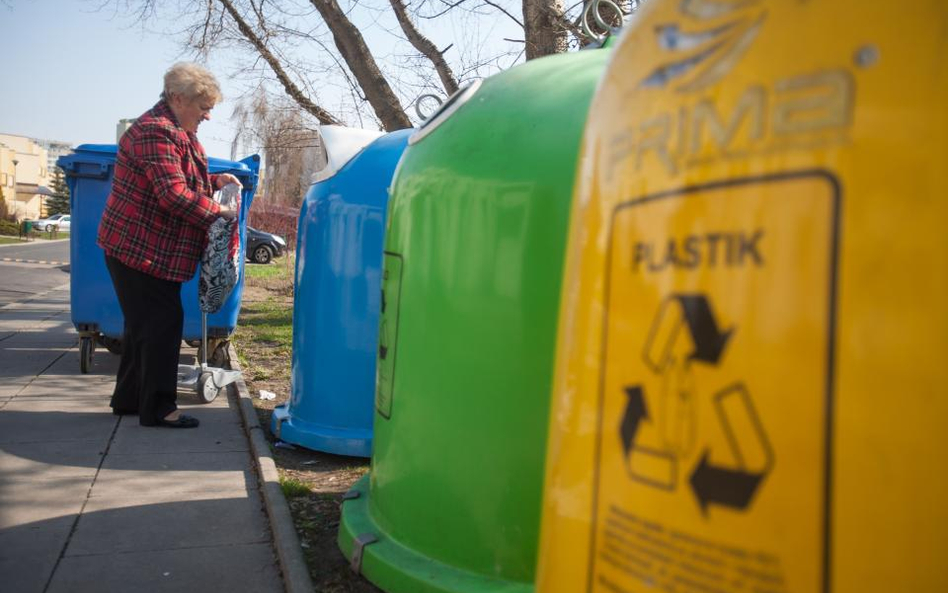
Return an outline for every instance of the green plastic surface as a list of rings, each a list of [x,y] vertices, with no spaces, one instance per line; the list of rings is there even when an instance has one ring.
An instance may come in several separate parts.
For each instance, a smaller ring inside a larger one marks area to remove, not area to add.
[[[362,573],[390,593],[461,592],[525,592],[533,589],[560,282],[577,155],[590,100],[609,51],[592,50],[535,60],[489,78],[459,109],[406,151],[393,182],[386,240],[373,460],[370,476],[355,486],[361,497],[345,503],[339,538],[341,550],[350,557],[355,536],[372,532],[380,541],[365,546]]]

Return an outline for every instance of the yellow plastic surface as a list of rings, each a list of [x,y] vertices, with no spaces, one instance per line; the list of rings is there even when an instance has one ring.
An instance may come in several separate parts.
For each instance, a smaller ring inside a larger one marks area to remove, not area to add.
[[[800,593],[948,591],[948,252],[948,3],[941,1],[650,0],[620,41],[591,109],[581,160],[564,278],[538,572],[537,592]]]

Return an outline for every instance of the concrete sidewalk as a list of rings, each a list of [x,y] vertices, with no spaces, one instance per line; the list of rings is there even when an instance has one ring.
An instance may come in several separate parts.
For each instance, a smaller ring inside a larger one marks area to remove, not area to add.
[[[70,321],[68,285],[23,302],[0,308],[0,590],[11,593],[162,592],[280,592],[284,591],[267,518],[235,397],[220,397],[211,405],[199,405],[194,394],[179,393],[179,405],[203,424],[194,430],[140,427],[136,417],[114,417],[108,405],[119,357],[97,349],[91,374],[79,373],[78,338]]]

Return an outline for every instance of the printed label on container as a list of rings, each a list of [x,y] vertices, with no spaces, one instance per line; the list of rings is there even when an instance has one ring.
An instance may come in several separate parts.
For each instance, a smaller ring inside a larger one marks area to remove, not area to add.
[[[613,213],[607,274],[603,375],[601,384],[589,592],[616,593],[658,591],[670,593],[805,593],[828,590],[829,490],[835,284],[839,194],[837,181],[821,171],[738,180],[643,197],[620,205]]]
[[[402,269],[402,256],[395,253],[383,252],[383,268],[377,368],[376,395],[375,401],[376,409],[381,416],[387,419],[391,417],[394,383],[399,311],[400,285]]]

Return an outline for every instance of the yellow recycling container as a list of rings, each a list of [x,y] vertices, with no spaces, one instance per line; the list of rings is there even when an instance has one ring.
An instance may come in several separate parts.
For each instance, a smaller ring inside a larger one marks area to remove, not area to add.
[[[538,571],[538,593],[801,593],[948,592],[948,306],[948,2],[938,1],[651,0],[621,39],[591,107],[583,146],[564,277]]]

